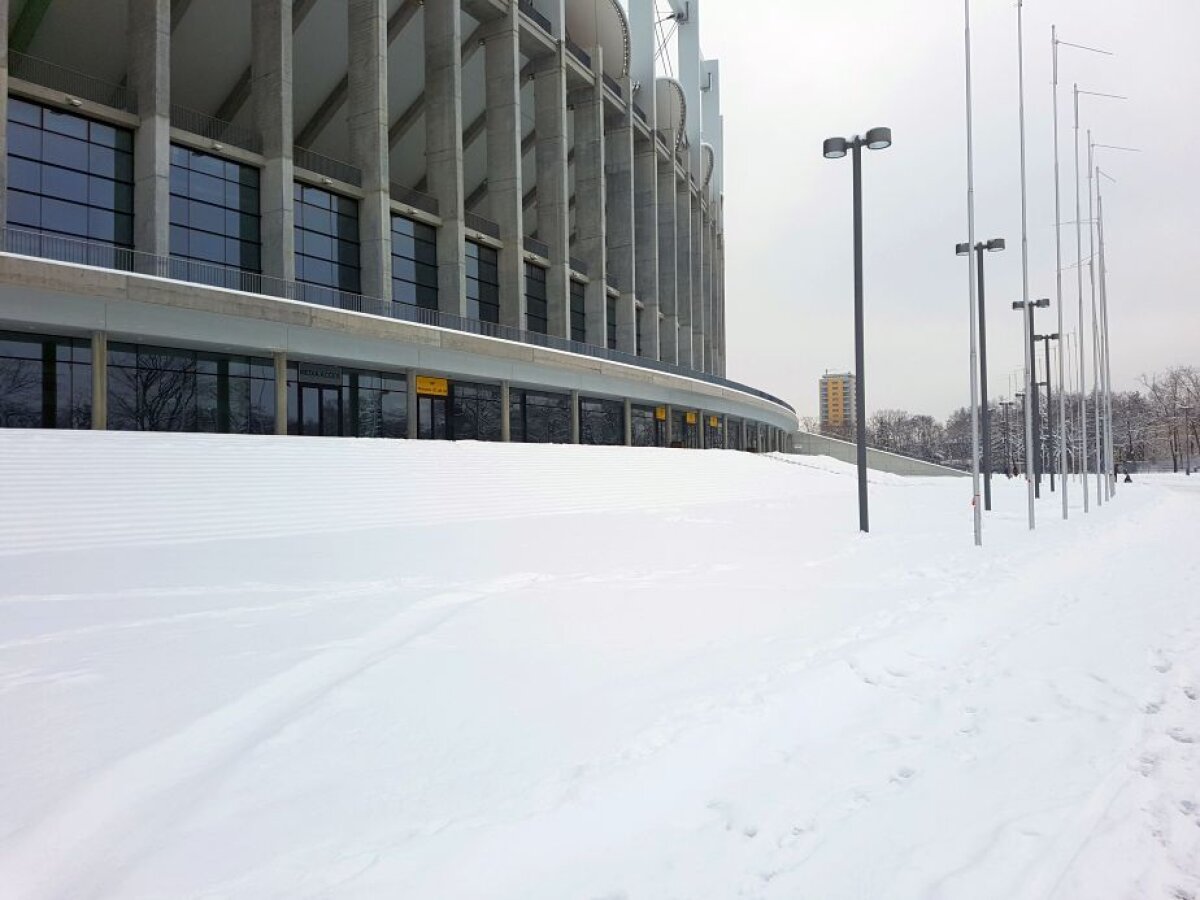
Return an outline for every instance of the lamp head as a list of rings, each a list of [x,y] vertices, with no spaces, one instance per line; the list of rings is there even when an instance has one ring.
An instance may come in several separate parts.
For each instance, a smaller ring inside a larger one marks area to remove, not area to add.
[[[1023,310],[1025,305],[1025,301],[1013,301],[1012,304],[1012,310]]]
[[[1049,298],[1041,298],[1033,301],[1033,306],[1040,308],[1045,308],[1049,307],[1051,302]]]
[[[956,255],[960,256],[969,255],[971,248],[969,243],[958,243],[956,246]]]
[[[892,145],[892,133],[890,128],[886,127],[876,127],[869,130],[865,137],[865,142],[868,148],[872,150],[886,149]]]
[[[847,142],[845,138],[839,137],[827,138],[823,143],[823,154],[826,159],[837,159],[846,156],[847,152]]]
[[[984,246],[987,251],[994,252],[1003,251],[1006,247],[1005,239],[1001,238],[995,238],[988,241]]]

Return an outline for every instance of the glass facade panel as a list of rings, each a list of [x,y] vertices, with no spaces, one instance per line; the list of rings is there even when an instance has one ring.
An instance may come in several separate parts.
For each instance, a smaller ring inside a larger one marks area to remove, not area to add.
[[[580,398],[580,440],[581,444],[615,446],[624,444],[624,402],[592,398]]]
[[[663,442],[662,435],[663,429],[662,424],[656,420],[654,407],[634,405],[631,408],[631,431],[632,445],[639,447],[651,447],[662,446]]]
[[[723,448],[724,444],[724,439],[721,416],[714,417],[709,414],[703,414],[704,442],[703,446],[707,449],[719,448]],[[715,417],[715,425],[712,423]]]
[[[71,112],[56,110],[16,98],[8,98],[8,224],[19,228],[128,248],[133,242],[133,139],[131,131],[97,123]]]
[[[52,428],[85,429],[91,427],[91,343],[84,339],[0,331],[0,428]]]
[[[686,420],[689,414],[696,416],[695,411],[686,411],[678,409],[673,409],[671,423],[672,446],[695,449],[699,447],[699,431],[698,416],[696,422],[690,423]]]
[[[639,308],[635,310],[636,344],[636,353],[639,357],[643,355],[643,309]]]
[[[611,350],[617,350],[617,298],[608,297],[606,301],[606,346]]]
[[[467,295],[467,316],[487,322],[499,323],[499,296],[498,251],[469,241],[466,243]]]
[[[258,169],[174,144],[171,148],[170,207],[170,248],[173,259],[172,276],[184,280],[235,288],[254,288],[238,273],[215,268],[220,266],[252,273],[261,273],[261,230]]]
[[[437,233],[434,227],[393,214],[391,222],[393,301],[431,310],[438,309],[438,282],[436,248]]]
[[[499,385],[476,384],[455,382],[450,385],[450,440],[500,441],[501,437],[501,394]]]
[[[108,428],[118,430],[169,431],[256,434],[273,434],[275,410],[273,361],[266,359],[150,346],[113,343],[108,346]]]
[[[357,200],[297,182],[294,186],[296,280],[302,284],[300,297],[311,302],[328,302],[327,291],[337,291],[358,294],[361,288]]]
[[[525,267],[527,315],[526,320],[526,330],[542,334],[548,334],[547,278],[546,270],[539,266],[526,262]]]
[[[728,449],[735,450],[740,450],[744,449],[742,439],[742,420],[726,418],[726,426],[728,437]]]
[[[568,443],[570,439],[570,396],[528,390],[510,389],[510,413],[511,441],[516,442],[541,443]]]
[[[580,343],[586,342],[586,318],[585,295],[585,284],[572,280],[570,284],[570,309],[571,339]]]

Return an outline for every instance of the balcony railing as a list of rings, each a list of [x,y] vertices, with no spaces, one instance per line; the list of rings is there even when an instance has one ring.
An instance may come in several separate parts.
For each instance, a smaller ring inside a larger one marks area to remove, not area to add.
[[[413,188],[402,185],[392,180],[390,184],[390,191],[392,199],[399,202],[434,215],[439,215],[439,204],[437,198],[421,192]]]
[[[570,268],[574,271],[585,276],[589,275],[589,268],[586,262],[579,258],[570,255],[569,260]]]
[[[261,153],[261,137],[256,131],[238,126],[226,121],[200,112],[172,104],[170,108],[170,123],[175,128],[195,134],[215,142],[226,143],[254,153]]]
[[[295,282],[218,265],[140,252],[128,248],[8,227],[2,230],[0,245],[8,253],[199,284],[379,316],[554,349],[685,377],[738,391],[763,399],[795,413],[793,408],[783,400],[763,391],[711,374],[607,348],[379,298],[350,293],[311,284]]]
[[[464,212],[464,222],[467,227],[496,239],[499,240],[501,235],[500,226],[496,223],[482,216],[469,211]]]
[[[621,287],[620,281],[615,273],[608,271],[605,277],[607,287],[615,290],[620,291]]]
[[[137,111],[136,94],[131,88],[99,79],[81,72],[15,51],[9,51],[9,76],[33,83],[85,100],[132,113]]]
[[[643,124],[647,123],[646,113],[635,101],[632,105],[633,111],[635,115]]]
[[[623,91],[619,82],[614,78],[606,73],[605,72],[602,76],[603,83],[618,97],[623,97]]]
[[[591,70],[591,56],[578,45],[568,36],[564,40],[565,46],[569,53],[577,59],[585,68]]]
[[[306,148],[295,146],[293,150],[293,162],[295,166],[326,177],[356,186],[362,186],[362,175],[361,170],[347,163],[324,156]]]
[[[526,251],[548,259],[550,254],[549,245],[542,241],[531,236],[524,236],[524,248]]]
[[[536,8],[531,0],[519,0],[519,10],[527,16],[544,31],[548,35],[552,33],[552,26],[550,20],[539,11]]]

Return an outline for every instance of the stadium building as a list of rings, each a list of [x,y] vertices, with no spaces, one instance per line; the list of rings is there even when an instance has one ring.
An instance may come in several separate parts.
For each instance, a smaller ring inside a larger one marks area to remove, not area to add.
[[[700,55],[700,0],[584,0],[0,0],[8,22],[0,49],[0,148],[7,160],[0,192],[0,426],[227,432],[777,449],[798,426],[793,409],[770,394],[726,379],[722,127],[719,66]]]

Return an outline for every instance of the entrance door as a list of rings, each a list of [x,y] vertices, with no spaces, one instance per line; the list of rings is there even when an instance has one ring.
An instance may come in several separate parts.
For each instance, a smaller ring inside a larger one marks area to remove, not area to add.
[[[339,436],[341,432],[341,390],[335,387],[301,384],[300,389],[300,434],[312,436]]]
[[[435,440],[450,440],[448,409],[448,398],[441,396],[420,396],[417,401],[418,425],[418,439]]]

